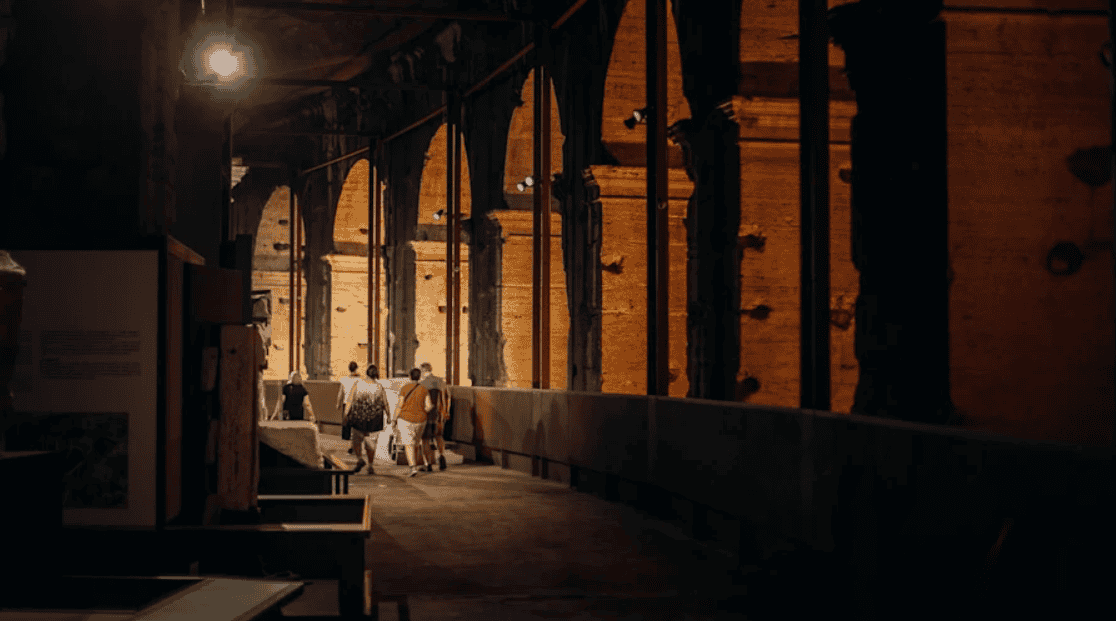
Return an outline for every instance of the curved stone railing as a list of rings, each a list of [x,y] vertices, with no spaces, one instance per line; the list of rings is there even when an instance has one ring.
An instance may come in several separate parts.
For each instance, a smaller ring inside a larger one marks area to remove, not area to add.
[[[1028,443],[1004,437],[951,428],[824,412],[689,399],[505,388],[455,387],[453,440],[471,445],[506,466],[603,492],[620,500],[639,503],[657,495],[697,532],[722,533],[737,546],[754,545],[757,532],[808,544],[816,549],[831,550],[841,541],[897,537],[935,541],[971,527],[996,529],[1006,519],[1055,519],[1068,524],[1083,516],[1111,515],[1111,450]]]

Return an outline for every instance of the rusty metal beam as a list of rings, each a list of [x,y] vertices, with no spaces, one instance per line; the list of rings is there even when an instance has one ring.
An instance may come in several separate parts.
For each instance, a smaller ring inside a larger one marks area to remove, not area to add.
[[[294,216],[295,234],[293,247],[294,251],[294,268],[295,286],[292,307],[292,313],[295,318],[294,343],[296,348],[294,359],[295,365],[293,370],[299,370],[301,366],[302,353],[301,346],[303,323],[301,314],[302,296],[302,232],[301,211],[298,204],[297,195],[294,199]]]
[[[666,0],[646,0],[646,131],[647,166],[646,171],[647,197],[647,395],[667,395],[669,391],[669,278],[668,181],[666,135],[667,90],[666,69]]]
[[[264,85],[271,86],[349,88],[354,87],[369,90],[395,90],[418,91],[438,91],[446,89],[442,84],[425,84],[409,82],[405,83],[397,83],[378,81],[374,81],[358,78],[350,80],[338,80],[303,78],[260,78],[258,82]]]
[[[449,108],[454,129],[454,147],[452,163],[454,183],[453,204],[453,214],[447,224],[451,227],[447,239],[447,245],[452,248],[452,261],[449,271],[452,276],[452,295],[453,303],[450,309],[451,316],[454,351],[451,381],[453,385],[460,385],[461,356],[460,352],[462,339],[460,326],[461,304],[461,277],[460,272],[461,258],[460,254],[461,226],[461,160],[463,153],[463,134],[461,130],[463,110],[462,102],[459,97],[455,102],[456,110]]]
[[[456,201],[457,197],[455,167],[457,160],[457,123],[453,113],[457,105],[454,94],[447,92],[445,98],[447,113],[445,118],[446,132],[446,224],[449,229],[453,229],[457,210]],[[454,296],[454,263],[455,249],[451,231],[447,231],[446,248],[446,271],[445,284],[446,288],[445,361],[445,377],[448,383],[454,384],[453,378],[458,340],[454,330],[454,311],[456,303]]]
[[[532,387],[547,389],[550,383],[550,201],[550,80],[548,73],[549,27],[541,22],[537,27],[541,39],[534,72],[534,103],[533,108],[534,138],[533,142],[534,154],[533,230],[532,234],[533,248],[533,311],[532,334],[533,371]]]
[[[377,165],[379,151],[378,146],[372,150],[373,156],[369,158],[368,185],[367,195],[368,201],[368,248],[369,274],[367,328],[368,350],[367,364],[379,364],[378,308],[379,304],[379,250],[378,246],[379,232],[379,183]]]
[[[345,130],[323,129],[319,130],[303,131],[276,130],[260,129],[243,129],[237,131],[237,135],[289,136],[308,137],[333,136],[368,138],[370,134],[366,132],[362,133]]]
[[[300,172],[298,176],[302,176],[340,162],[369,152],[370,148],[368,147],[363,147],[354,151],[332,159],[328,161],[306,169]]]
[[[533,41],[522,49],[484,78],[465,91],[465,98],[478,92],[491,81],[499,76],[535,49],[536,45]],[[393,140],[417,128],[434,118],[445,113],[447,109],[443,106],[416,122],[384,139],[385,142]],[[578,0],[550,26],[550,30],[555,30],[567,21],[582,7],[586,4],[589,0]]]
[[[1102,49],[1102,60],[1106,60],[1110,74],[1109,81],[1111,102],[1110,107],[1110,130],[1112,139],[1111,144],[1116,146],[1116,0],[1110,0],[1108,14],[1109,43],[1112,54],[1106,58]],[[1113,259],[1116,263],[1116,218],[1113,222]],[[1116,175],[1116,153],[1114,153],[1110,164],[1112,172]],[[1113,420],[1114,427],[1112,444],[1116,445],[1116,416]],[[1113,184],[1113,199],[1116,200],[1116,184]]]
[[[390,17],[405,17],[425,19],[446,19],[468,21],[514,22],[526,20],[513,17],[505,13],[486,11],[451,11],[378,7],[373,4],[344,4],[293,2],[279,2],[264,0],[239,0],[238,7],[246,9],[266,9],[273,10],[341,13],[351,14],[356,13]]]
[[[830,288],[829,225],[829,112],[827,0],[799,0],[800,184],[800,240],[801,245],[800,292],[801,329],[800,334],[800,407],[806,409],[829,410],[831,406],[829,295]]]
[[[292,175],[289,180],[289,216],[288,220],[289,232],[289,264],[288,268],[289,274],[288,304],[289,326],[288,340],[289,354],[288,353],[289,363],[288,373],[295,370],[295,307],[294,302],[295,280],[295,232],[296,228],[295,209],[295,185],[296,177]]]

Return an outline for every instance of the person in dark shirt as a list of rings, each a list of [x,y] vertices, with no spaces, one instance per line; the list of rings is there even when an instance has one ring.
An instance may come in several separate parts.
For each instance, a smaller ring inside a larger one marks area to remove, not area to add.
[[[282,389],[282,396],[277,402],[275,418],[283,420],[306,420],[316,422],[307,390],[303,384],[301,376],[298,371],[293,371],[290,375],[288,381]]]

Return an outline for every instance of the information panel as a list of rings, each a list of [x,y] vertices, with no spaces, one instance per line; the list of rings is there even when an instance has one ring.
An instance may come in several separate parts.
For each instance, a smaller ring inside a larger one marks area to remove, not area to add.
[[[11,450],[59,450],[65,452],[64,496],[61,500],[65,524],[155,526],[155,477],[157,404],[158,300],[159,288],[158,251],[13,251],[12,256],[27,272],[19,355],[12,383],[15,409],[24,422],[7,438]]]

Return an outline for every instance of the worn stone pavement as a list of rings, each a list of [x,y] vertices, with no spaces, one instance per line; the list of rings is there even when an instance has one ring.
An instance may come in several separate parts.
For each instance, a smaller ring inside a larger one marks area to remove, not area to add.
[[[372,572],[376,612],[383,621],[425,621],[459,619],[507,620],[538,619],[688,620],[761,618],[744,612],[750,601],[758,613],[759,597],[748,598],[748,586],[740,584],[737,558],[692,539],[676,528],[625,506],[572,490],[566,484],[544,480],[496,466],[459,461],[445,470],[406,477],[408,467],[376,461],[376,474],[350,478],[350,493],[371,495],[373,530],[366,553]],[[282,611],[285,616],[337,615],[335,583],[320,581],[307,584],[304,594]],[[339,439],[325,438],[322,446],[351,461]]]

